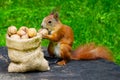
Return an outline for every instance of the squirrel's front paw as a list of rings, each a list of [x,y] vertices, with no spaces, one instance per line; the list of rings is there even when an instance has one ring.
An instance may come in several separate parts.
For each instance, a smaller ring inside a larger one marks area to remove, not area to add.
[[[42,38],[44,39],[48,38],[48,35],[44,35],[43,33]]]

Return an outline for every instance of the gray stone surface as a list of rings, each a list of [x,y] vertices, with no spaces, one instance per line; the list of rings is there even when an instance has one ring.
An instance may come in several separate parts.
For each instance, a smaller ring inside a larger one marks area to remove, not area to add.
[[[9,64],[10,61],[9,60],[7,52],[7,48],[5,47],[0,47],[0,80],[120,80],[120,66],[117,65],[111,62],[109,62],[105,60],[101,59],[97,60],[85,61],[86,60],[82,61],[70,61],[67,65],[63,66],[59,66],[54,63],[58,60],[56,58],[52,59],[48,57],[47,52],[45,48],[43,49],[45,53],[45,57],[49,62],[51,69],[50,71],[44,72],[39,72],[35,71],[35,72],[17,73],[9,73],[7,72],[7,68]]]

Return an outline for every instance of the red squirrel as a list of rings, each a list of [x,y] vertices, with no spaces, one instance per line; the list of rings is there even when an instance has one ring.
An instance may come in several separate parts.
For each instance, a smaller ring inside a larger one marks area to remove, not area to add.
[[[62,60],[57,62],[58,65],[64,65],[70,60],[90,60],[102,58],[110,61],[113,61],[113,59],[110,52],[107,48],[99,46],[95,46],[97,45],[90,43],[92,44],[88,44],[78,47],[76,50],[72,51],[72,46],[74,39],[73,31],[72,30],[69,26],[62,24],[60,20],[59,21],[58,13],[54,12],[52,13],[43,19],[42,24],[41,22],[41,27],[48,30],[49,34],[45,35],[43,35],[43,38],[46,39],[50,40],[50,42],[48,48],[48,52],[51,57],[57,57],[62,59]]]

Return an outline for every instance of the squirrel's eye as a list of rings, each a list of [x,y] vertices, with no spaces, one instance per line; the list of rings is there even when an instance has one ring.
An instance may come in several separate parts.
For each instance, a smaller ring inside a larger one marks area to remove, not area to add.
[[[53,21],[48,21],[48,23],[51,23]]]

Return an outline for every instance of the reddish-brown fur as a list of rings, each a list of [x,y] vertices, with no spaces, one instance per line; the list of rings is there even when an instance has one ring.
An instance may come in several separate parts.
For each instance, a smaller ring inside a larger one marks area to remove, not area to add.
[[[57,14],[52,14],[48,16],[44,18],[44,19],[42,23],[43,28],[46,28],[49,32],[50,30],[50,34],[48,35],[44,35],[43,38],[51,40],[50,41],[50,45],[49,43],[48,50],[49,54],[51,57],[55,57],[56,56],[55,51],[56,45],[58,50],[57,54],[58,53],[60,53],[56,55],[58,55],[58,57],[62,58],[62,61],[60,61],[56,64],[61,65],[65,65],[68,61],[72,59],[76,60],[80,60],[84,59],[88,60],[101,58],[111,61],[113,61],[110,51],[106,48],[105,47],[97,46],[94,44],[88,44],[78,47],[72,54],[72,45],[74,38],[73,32],[71,28],[70,27],[63,24],[62,24],[58,18]],[[52,21],[51,24],[47,22]]]
[[[73,52],[72,57],[74,60],[82,60],[86,59],[84,60],[96,59],[103,58],[110,61],[113,61],[113,59],[110,51],[106,48],[102,46],[96,46],[95,44],[91,43],[92,44],[87,44],[79,47]]]

